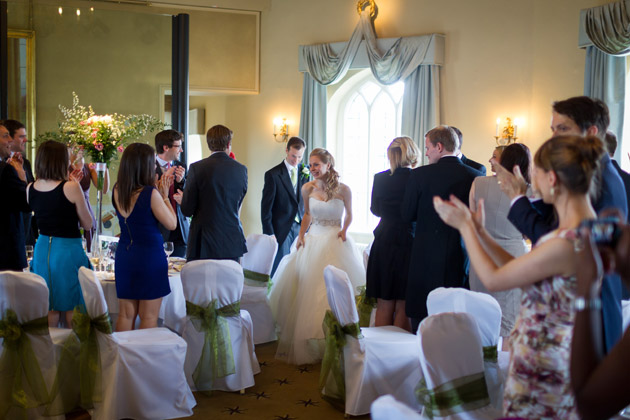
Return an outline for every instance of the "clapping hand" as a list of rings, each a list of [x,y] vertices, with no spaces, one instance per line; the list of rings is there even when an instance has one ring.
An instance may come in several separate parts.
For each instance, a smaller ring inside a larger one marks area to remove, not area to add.
[[[181,182],[185,174],[185,170],[183,166],[174,166],[174,173],[175,181],[179,183]]]
[[[514,166],[513,173],[509,171],[493,158],[491,161],[495,170],[501,190],[508,196],[511,200],[520,195],[525,195],[527,191],[527,183],[522,174],[518,165]]]
[[[448,225],[456,229],[460,230],[464,227],[466,223],[471,222],[476,223],[473,219],[473,215],[466,205],[452,194],[449,200],[442,200],[439,196],[435,196],[433,199],[435,210],[443,221]]]
[[[183,197],[183,192],[180,188],[179,190],[178,188],[177,193],[173,194],[173,198],[178,205],[182,205],[181,204]]]
[[[69,174],[69,179],[72,181],[79,183],[83,179],[84,175],[83,170],[81,169],[72,169]],[[72,165],[71,168],[73,168]]]
[[[23,159],[22,154],[18,152],[8,159],[7,162],[9,164],[15,169],[20,180],[26,182],[26,176],[25,172],[23,168]]]
[[[173,184],[173,177],[172,173],[170,174],[169,175],[167,170],[159,179],[156,186],[162,197],[167,198],[168,198],[170,186]]]

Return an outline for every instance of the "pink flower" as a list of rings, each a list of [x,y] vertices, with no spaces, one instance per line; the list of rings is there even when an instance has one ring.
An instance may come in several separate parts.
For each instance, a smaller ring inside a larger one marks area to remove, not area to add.
[[[95,131],[91,133],[91,137],[94,138],[98,137],[97,136],[97,132]]]
[[[101,151],[102,151],[104,147],[102,143],[99,143],[95,144],[95,146],[96,150]]]
[[[121,145],[117,147],[118,152],[122,153],[124,151],[124,147]]]
[[[81,121],[79,124],[82,126],[86,124],[86,122],[85,121]]]

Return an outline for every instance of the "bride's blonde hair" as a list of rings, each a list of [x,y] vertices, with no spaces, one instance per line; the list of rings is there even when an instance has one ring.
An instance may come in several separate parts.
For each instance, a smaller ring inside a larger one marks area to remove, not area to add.
[[[324,182],[324,190],[327,196],[328,200],[332,199],[337,192],[339,188],[339,176],[338,172],[334,168],[334,159],[332,155],[325,149],[321,148],[317,148],[312,150],[309,156],[311,157],[315,156],[318,157],[321,162],[325,164],[329,164],[329,168],[325,177]]]

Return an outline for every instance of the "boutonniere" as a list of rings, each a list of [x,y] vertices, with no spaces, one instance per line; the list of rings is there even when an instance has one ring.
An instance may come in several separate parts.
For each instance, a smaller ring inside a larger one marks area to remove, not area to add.
[[[310,178],[310,171],[308,167],[304,164],[301,164],[300,167],[300,174],[305,178]]]

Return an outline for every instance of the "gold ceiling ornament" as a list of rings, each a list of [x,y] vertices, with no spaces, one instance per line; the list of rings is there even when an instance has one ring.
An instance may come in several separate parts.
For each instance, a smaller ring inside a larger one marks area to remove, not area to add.
[[[377,13],[377,8],[376,4],[374,0],[358,0],[357,5],[357,11],[360,16],[362,12],[365,7],[369,5],[370,9],[370,17],[374,19]]]

